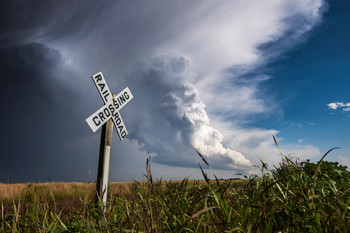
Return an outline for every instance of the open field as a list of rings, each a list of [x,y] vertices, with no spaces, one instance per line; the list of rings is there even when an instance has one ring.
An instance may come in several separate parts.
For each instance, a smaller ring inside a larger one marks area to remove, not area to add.
[[[308,162],[302,162],[285,157],[277,168],[269,170],[263,162],[261,168],[262,176],[253,176],[246,180],[240,181],[234,181],[208,180],[206,173],[201,168],[203,175],[203,181],[153,181],[150,170],[146,182],[114,182],[109,185],[108,200],[106,207],[94,202],[94,195],[95,183],[60,183],[26,184],[0,184],[1,218],[1,232],[8,232],[350,232],[350,172],[343,166],[330,162],[326,162],[315,164]]]
[[[14,200],[18,201],[20,197],[23,200],[26,196],[35,191],[37,192],[38,197],[42,199],[47,197],[48,192],[52,192],[53,196],[57,199],[66,198],[78,198],[79,196],[83,197],[87,195],[88,197],[92,197],[95,191],[96,183],[94,182],[72,182],[68,183],[64,182],[49,182],[45,183],[30,183],[8,184],[0,183],[0,200],[5,201],[5,202]],[[121,192],[130,193],[133,182],[111,182],[109,185],[112,193],[116,193]]]
[[[61,200],[67,200],[83,198],[91,199],[91,201],[94,197],[96,186],[96,182],[48,182],[44,183],[18,183],[16,184],[0,183],[0,202],[8,203],[12,203],[13,201],[24,200],[30,196],[35,192],[37,196],[40,200],[46,201],[51,198],[51,194],[55,197],[56,201]],[[132,181],[124,181],[122,182],[110,182],[108,191],[110,195],[128,195],[132,194],[133,186],[134,188],[148,185],[147,184],[147,181],[142,181],[138,182]],[[175,183],[180,183],[183,181],[163,181],[165,180],[159,182],[165,186],[170,183],[177,184]],[[205,184],[205,180],[188,180],[188,183],[192,183]],[[239,182],[246,181],[243,179],[236,180],[232,180],[231,182]]]

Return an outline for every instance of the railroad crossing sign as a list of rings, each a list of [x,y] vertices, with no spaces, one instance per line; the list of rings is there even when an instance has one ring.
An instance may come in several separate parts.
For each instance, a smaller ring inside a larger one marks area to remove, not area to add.
[[[109,167],[113,129],[113,122],[115,126],[120,140],[124,139],[128,133],[119,111],[134,97],[127,86],[123,91],[116,95],[112,94],[103,76],[102,72],[98,72],[92,76],[94,82],[104,103],[104,105],[89,117],[86,120],[86,121],[94,133],[102,126],[98,170],[96,186],[96,201],[102,200],[104,206],[106,205],[109,171]]]
[[[92,76],[92,78],[105,104],[104,106],[103,106],[88,118],[87,117],[86,121],[94,133],[111,118],[112,118],[120,139],[123,140],[128,133],[124,123],[119,112],[133,97],[133,96],[128,87],[127,87],[117,95],[113,97],[113,95],[109,89],[107,84],[103,76],[102,71]]]

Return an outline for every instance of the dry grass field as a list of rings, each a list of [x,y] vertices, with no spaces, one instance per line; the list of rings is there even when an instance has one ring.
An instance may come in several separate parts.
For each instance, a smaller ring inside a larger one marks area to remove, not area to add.
[[[82,198],[93,199],[95,194],[96,182],[47,182],[45,183],[22,183],[14,184],[0,183],[0,202],[7,203],[12,203],[12,201],[24,200],[30,195],[36,192],[37,196],[40,200],[45,201],[51,198],[50,192],[54,196],[56,200],[73,199],[77,199]],[[112,195],[127,195],[132,193],[133,186],[142,185],[140,186],[146,185],[147,181],[141,181],[136,183],[135,181],[124,181],[122,182],[110,182],[109,185],[108,192]],[[188,183],[198,183],[205,184],[205,180],[189,180]],[[166,185],[166,183],[180,183],[183,181],[161,181],[162,185]],[[233,180],[230,182],[240,182],[244,180]]]
[[[180,181],[154,181],[149,171],[147,175],[147,181],[141,182],[113,182],[109,184],[108,198],[106,205],[94,202],[95,183],[38,183],[16,184],[0,184],[1,232],[221,232],[350,232],[350,173],[344,166],[331,162],[321,161],[317,164],[295,160],[286,156],[275,170],[269,170],[264,163],[261,168],[262,176],[252,176],[245,180],[209,180],[207,175],[200,166],[203,176],[203,181],[191,181],[187,179]]]

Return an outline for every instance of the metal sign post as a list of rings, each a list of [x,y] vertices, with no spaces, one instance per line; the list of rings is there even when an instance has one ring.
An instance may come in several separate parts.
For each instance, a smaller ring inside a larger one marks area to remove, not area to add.
[[[88,118],[87,117],[86,121],[94,133],[102,126],[100,146],[96,190],[96,201],[101,199],[104,207],[106,205],[107,197],[110,158],[112,141],[113,127],[113,122],[115,126],[120,140],[124,139],[128,133],[119,112],[133,97],[128,87],[127,87],[117,95],[111,93],[101,71],[91,77],[92,78],[104,102],[104,106],[103,106]]]

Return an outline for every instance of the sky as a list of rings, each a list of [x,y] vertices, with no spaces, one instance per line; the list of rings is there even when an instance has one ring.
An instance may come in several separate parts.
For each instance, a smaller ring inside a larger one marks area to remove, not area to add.
[[[160,179],[202,179],[199,164],[203,164],[196,151],[200,152],[209,163],[218,178],[229,178],[259,174],[260,159],[272,168],[282,161],[272,136],[276,136],[281,152],[302,160],[318,161],[330,148],[341,147],[329,154],[326,159],[350,167],[350,30],[348,26],[350,2],[345,0],[311,0],[279,1],[271,0],[173,1],[169,0],[129,1],[74,1],[15,0],[0,2],[0,45],[1,99],[0,182],[6,182],[9,177],[14,182],[77,181],[96,181],[101,130],[93,133],[85,120],[104,104],[90,76],[102,71],[111,92],[117,94],[128,86],[134,97],[120,112],[129,134],[121,142],[114,128],[110,167],[109,181],[144,180],[146,157],[152,157],[152,177]]]

